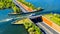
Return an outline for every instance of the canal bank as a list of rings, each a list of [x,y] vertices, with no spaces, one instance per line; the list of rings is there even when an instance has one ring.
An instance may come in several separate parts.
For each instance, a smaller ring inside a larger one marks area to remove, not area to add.
[[[28,33],[24,27],[23,25],[12,25],[11,22],[15,21],[13,20],[9,20],[11,21],[0,22],[0,34],[28,34]]]
[[[0,34],[28,34],[28,33],[24,27],[23,25],[12,25],[11,23],[16,20],[8,16],[8,13],[12,13],[14,11],[10,9],[3,9],[5,10],[0,10]]]
[[[16,31],[18,31],[16,29],[12,29]],[[2,33],[5,34],[5,33],[2,32],[2,31],[4,31],[4,30],[1,31]],[[8,22],[9,23],[10,21]],[[8,25],[7,25],[9,27]],[[5,30],[5,31],[7,31]],[[46,12],[47,13],[47,12]],[[5,23],[4,24],[5,24]],[[2,26],[1,26],[2,27]],[[2,28],[1,29],[2,29]],[[9,28],[8,28],[9,29]],[[9,31],[10,31],[10,30]],[[14,32],[15,33],[15,32]],[[7,34],[7,33],[6,34]],[[9,34],[9,33],[8,34]],[[12,33],[11,34],[12,34]]]

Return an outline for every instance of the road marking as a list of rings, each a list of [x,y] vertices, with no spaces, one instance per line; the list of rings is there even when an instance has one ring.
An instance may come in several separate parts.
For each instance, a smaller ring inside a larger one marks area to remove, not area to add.
[[[47,24],[47,23],[44,24],[48,25],[51,28],[60,34],[60,32],[56,30]],[[47,17],[41,16],[47,19],[47,20],[49,20],[51,23],[52,21],[51,21],[45,17]],[[44,22],[43,22],[44,23]],[[54,23],[55,24],[55,23]]]
[[[54,34],[51,32],[49,32],[51,31],[46,28],[46,27],[39,23],[36,23],[37,25],[42,26],[45,30],[51,34]]]

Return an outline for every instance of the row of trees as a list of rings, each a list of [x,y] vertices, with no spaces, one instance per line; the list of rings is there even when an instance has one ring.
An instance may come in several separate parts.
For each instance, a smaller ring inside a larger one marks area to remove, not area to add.
[[[28,2],[27,2],[24,0],[17,0],[19,1],[26,5],[34,10],[35,9],[37,8],[32,4]]]
[[[12,10],[16,13],[20,13],[21,9],[20,11],[20,8],[19,8],[14,4],[12,0],[0,0],[0,9],[11,9],[9,8],[14,9]]]
[[[33,4],[30,3],[25,1],[26,0],[17,0],[21,2],[30,8],[32,8],[34,10],[39,11],[44,10],[40,7],[36,8]]]
[[[33,22],[28,19],[24,19],[23,22],[24,25],[27,30],[28,30],[29,34],[42,34],[42,33],[39,28],[39,27],[36,26]]]
[[[21,12],[20,8],[19,8],[14,4],[12,0],[0,0],[0,9],[5,9],[12,8],[15,13],[20,13]],[[26,0],[17,0],[19,1],[26,5],[34,10],[41,10],[41,8],[38,8],[34,7],[34,5],[30,3],[25,1]]]
[[[10,0],[0,0],[0,9],[9,8],[12,6],[10,4],[13,2]]]
[[[2,2],[0,2],[0,9],[3,9],[4,3]]]

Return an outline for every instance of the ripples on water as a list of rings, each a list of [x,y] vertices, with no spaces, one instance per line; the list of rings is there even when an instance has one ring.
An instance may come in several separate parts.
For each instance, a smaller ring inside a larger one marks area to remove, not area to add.
[[[2,20],[0,23],[0,34],[28,34],[28,33],[24,27],[23,25],[12,25],[11,22],[15,21],[11,19],[4,19],[6,20]]]
[[[24,27],[23,25],[11,25],[13,24],[10,24],[18,18],[10,18],[8,15],[9,12],[10,14],[12,10],[10,9],[6,9],[4,10],[0,10],[0,34],[28,34],[28,33]]]
[[[11,22],[16,21],[12,19],[14,18],[9,18],[8,13],[10,13],[14,10],[8,9],[4,9],[6,10],[0,10],[0,34],[27,34],[27,32],[24,27],[25,26],[19,25],[12,25]],[[28,0],[26,1],[30,2],[34,4],[34,6],[39,7],[39,6],[44,8],[45,10],[49,10],[44,12],[38,13],[39,14],[45,14],[43,13],[47,14],[45,13],[50,13],[51,10],[51,12],[55,13],[59,13],[60,15],[60,3],[59,5],[60,1],[56,0],[57,1],[53,0]],[[52,10],[53,10],[54,11],[52,11]]]
[[[45,11],[51,11],[60,10],[60,0],[26,0],[26,1],[31,3],[35,6],[37,7],[41,7],[45,9]]]

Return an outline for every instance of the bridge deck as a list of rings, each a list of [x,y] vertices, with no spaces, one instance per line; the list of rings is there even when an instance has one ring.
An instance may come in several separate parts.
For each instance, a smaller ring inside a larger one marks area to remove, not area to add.
[[[60,34],[60,33],[57,32],[53,29],[43,22],[36,22],[38,23],[34,23],[41,28],[48,34]],[[30,11],[30,9],[26,8],[25,10],[25,6],[23,9],[22,5],[23,7],[24,5],[19,2],[15,0],[13,0],[15,4],[19,6],[21,8],[24,13],[25,11],[25,13]],[[21,24],[21,22],[19,21],[14,23],[12,24]],[[50,22],[50,24],[51,24],[51,23]]]
[[[44,23],[46,22],[38,22],[36,23],[35,23],[38,27],[44,30],[46,34],[60,34],[54,30],[46,24]],[[11,24],[16,24],[14,25],[18,24],[22,24],[24,22],[22,20],[18,20],[15,22]],[[29,18],[29,20],[30,20],[30,19]],[[33,21],[32,20],[32,22],[33,22]]]

